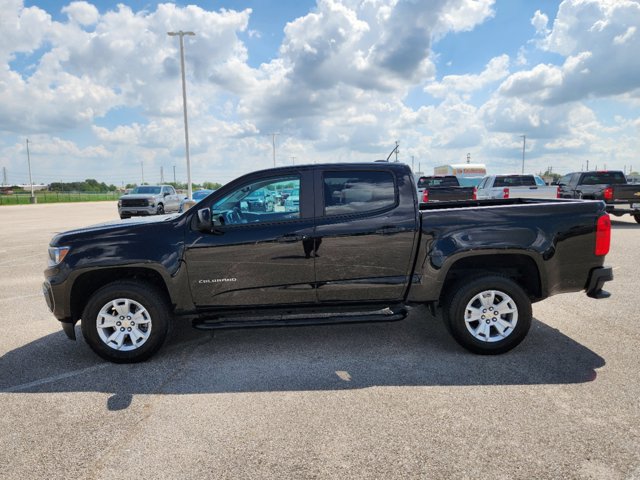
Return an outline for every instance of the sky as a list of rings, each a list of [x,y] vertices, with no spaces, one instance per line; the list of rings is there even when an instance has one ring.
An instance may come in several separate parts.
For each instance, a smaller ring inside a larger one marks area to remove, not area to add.
[[[520,172],[524,137],[526,173],[552,170],[560,174],[586,168],[640,170],[640,61],[640,0],[236,0],[163,3],[141,0],[106,1],[0,0],[0,171],[0,182],[28,183],[27,139],[34,183],[69,182],[91,178],[119,186],[130,183],[170,181],[187,179],[179,43],[168,31],[193,31],[195,36],[185,37],[185,65],[192,180],[225,183],[240,175],[273,166],[273,135],[277,165],[384,160],[398,141],[398,159],[428,174],[436,166],[467,161],[486,164],[489,173]]]

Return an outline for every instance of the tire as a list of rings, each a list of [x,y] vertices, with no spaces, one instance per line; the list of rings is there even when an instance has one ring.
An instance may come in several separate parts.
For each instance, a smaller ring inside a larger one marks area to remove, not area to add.
[[[121,220],[122,219],[127,219],[131,217],[128,215],[120,215]]]
[[[634,218],[636,222],[640,224],[640,214],[634,214]]]
[[[158,204],[156,214],[159,215],[163,215],[165,212],[163,204]]]
[[[449,330],[459,344],[473,353],[491,355],[504,353],[516,347],[526,336],[530,328],[532,317],[531,301],[521,287],[509,278],[497,275],[487,275],[473,278],[459,282],[452,287],[452,293],[444,302],[443,316]]]
[[[117,281],[104,286],[91,296],[83,311],[81,325],[84,338],[94,352],[103,358],[115,363],[134,363],[143,361],[151,357],[163,344],[167,335],[170,320],[169,307],[165,298],[158,290],[147,284],[130,281]]]

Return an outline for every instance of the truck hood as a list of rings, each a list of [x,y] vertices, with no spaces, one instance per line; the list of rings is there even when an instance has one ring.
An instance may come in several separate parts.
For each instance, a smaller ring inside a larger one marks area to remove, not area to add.
[[[143,199],[154,198],[161,195],[159,194],[128,194],[120,197],[120,200],[125,199]]]
[[[94,236],[117,233],[117,234],[128,235],[147,226],[159,224],[172,220],[181,214],[156,215],[145,217],[136,217],[124,220],[115,220],[58,233],[51,239],[50,246],[57,246],[68,245],[79,239]]]

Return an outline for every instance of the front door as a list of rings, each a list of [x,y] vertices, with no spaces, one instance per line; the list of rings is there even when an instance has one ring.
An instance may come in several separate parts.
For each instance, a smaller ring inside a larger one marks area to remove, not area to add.
[[[312,205],[300,204],[298,209],[276,204],[272,209],[254,207],[254,203],[244,200],[258,190],[274,194],[286,188],[299,188],[303,192],[313,188],[312,171],[295,173],[251,181],[227,192],[221,191],[222,196],[215,196],[208,205],[197,205],[194,209],[211,208],[217,226],[212,233],[203,233],[191,228],[187,233],[185,254],[193,300],[197,307],[213,307],[272,306],[286,304],[298,304],[315,303],[317,299],[315,290],[314,257],[308,253],[308,239],[313,235],[313,220]]]

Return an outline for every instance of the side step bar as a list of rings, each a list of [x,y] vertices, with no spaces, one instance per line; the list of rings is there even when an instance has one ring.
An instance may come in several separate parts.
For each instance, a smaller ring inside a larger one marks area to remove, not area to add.
[[[258,316],[247,316],[235,315],[226,317],[222,316],[211,318],[193,320],[193,327],[200,330],[263,327],[304,326],[331,324],[340,324],[374,322],[389,322],[402,320],[408,315],[408,311],[405,307],[397,309],[386,308],[381,310],[362,312],[317,314],[319,313]]]

